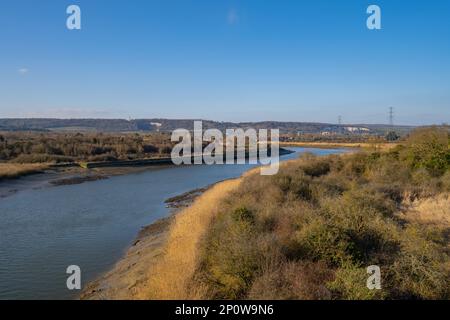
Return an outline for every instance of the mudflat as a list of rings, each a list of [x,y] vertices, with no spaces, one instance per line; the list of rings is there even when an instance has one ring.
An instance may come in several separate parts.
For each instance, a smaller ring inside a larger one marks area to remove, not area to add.
[[[144,291],[149,281],[150,273],[147,271],[153,267],[164,252],[164,246],[168,237],[171,224],[174,221],[175,215],[185,208],[191,205],[193,201],[210,187],[193,190],[172,198],[167,199],[165,202],[171,210],[171,216],[160,219],[150,225],[143,227],[123,258],[109,271],[96,280],[87,285],[80,295],[80,299],[85,300],[95,300],[112,299],[116,300],[129,299],[141,299],[140,294]]]

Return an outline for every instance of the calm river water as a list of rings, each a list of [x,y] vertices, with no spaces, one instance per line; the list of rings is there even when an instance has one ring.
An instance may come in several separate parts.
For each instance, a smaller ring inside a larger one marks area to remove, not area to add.
[[[239,176],[253,166],[249,165],[219,165],[211,166],[204,165],[200,166],[158,168],[138,173],[112,177],[110,179],[63,186],[44,186],[26,189],[5,198],[0,198],[0,299],[72,299],[79,293],[66,289],[66,268],[70,265],[79,265],[82,271],[82,283],[85,284],[110,268],[124,253],[142,227],[168,215],[169,211],[165,206],[164,200],[191,190],[209,185],[218,181]],[[298,157],[300,153],[309,152],[320,155],[340,153],[346,150],[289,148],[297,152],[280,158],[284,160]],[[21,180],[39,178],[35,176]]]

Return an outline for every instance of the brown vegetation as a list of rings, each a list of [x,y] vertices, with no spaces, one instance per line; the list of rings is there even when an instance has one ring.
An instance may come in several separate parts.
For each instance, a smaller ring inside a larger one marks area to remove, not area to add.
[[[23,163],[55,163],[79,161],[99,161],[122,160],[129,160],[170,154],[172,146],[169,135],[156,133],[148,134],[118,134],[96,133],[67,133],[45,132],[4,132],[0,134],[0,161],[6,162]]]
[[[4,163],[0,163],[0,180],[5,179],[17,178],[18,177],[29,174],[36,173],[40,172],[48,167],[48,165],[44,164],[24,164]]]
[[[430,224],[438,228],[450,228],[450,195],[447,193],[435,197],[422,199],[423,200],[416,200],[407,205],[407,209],[406,212],[400,214],[401,217],[408,220],[408,221],[417,222],[424,224]]]
[[[213,213],[218,212],[218,207],[227,194],[238,186],[240,180],[228,180],[214,186],[202,195],[193,205],[177,215],[171,229],[163,257],[149,272],[151,272],[149,287],[139,298],[164,299],[181,299],[191,297],[199,297],[201,294],[201,288],[197,287],[196,291],[185,291],[188,287],[188,282],[193,275],[199,259],[199,253],[197,249],[202,238],[208,229],[213,217]]]
[[[280,146],[296,146],[300,147],[323,148],[357,148],[373,150],[389,150],[394,148],[398,145],[396,143],[376,142],[342,142],[331,141],[327,142],[280,142]]]
[[[253,173],[244,177],[241,182],[231,182],[226,189],[213,189],[180,216],[171,228],[169,244],[159,266],[152,270],[153,277],[144,298],[272,299],[450,299],[449,284],[450,274],[448,217],[450,210],[448,201],[450,157],[448,131],[432,128],[414,133],[404,145],[385,152],[362,152],[355,154],[319,158],[309,155],[282,165],[278,174],[270,177]],[[369,290],[366,286],[366,267],[370,265],[379,265],[382,272],[382,290]]]

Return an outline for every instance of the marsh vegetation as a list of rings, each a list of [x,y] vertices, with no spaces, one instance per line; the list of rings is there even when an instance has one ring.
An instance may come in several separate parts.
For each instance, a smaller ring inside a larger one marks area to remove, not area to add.
[[[125,134],[101,133],[74,133],[52,132],[38,132],[0,132],[0,179],[14,178],[40,171],[54,164],[82,162],[91,162],[131,160],[167,156],[171,153],[172,145],[169,134],[154,133],[150,134],[137,134],[133,133]]]

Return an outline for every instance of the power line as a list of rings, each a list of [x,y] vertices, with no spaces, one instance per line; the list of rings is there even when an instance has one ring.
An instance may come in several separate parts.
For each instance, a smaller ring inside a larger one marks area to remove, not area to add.
[[[395,108],[391,107],[389,109],[389,124],[392,128],[394,125],[394,109]]]

